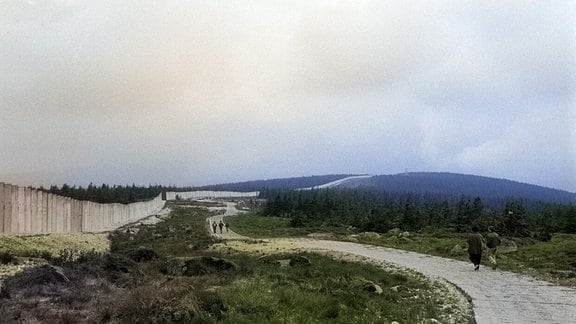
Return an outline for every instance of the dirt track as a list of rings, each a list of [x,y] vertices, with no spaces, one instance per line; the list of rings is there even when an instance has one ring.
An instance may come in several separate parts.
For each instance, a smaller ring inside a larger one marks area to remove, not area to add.
[[[509,272],[485,268],[475,271],[470,263],[394,249],[347,242],[307,239],[273,239],[266,241],[276,249],[280,247],[290,249],[301,249],[323,251],[331,251],[359,256],[376,263],[390,263],[405,268],[414,270],[428,276],[445,279],[459,287],[471,297],[476,320],[478,324],[493,323],[574,323],[576,318],[576,289],[566,288],[525,276]],[[225,230],[223,234],[215,234],[222,238],[231,240],[245,238],[231,231],[226,234]],[[238,213],[233,204],[228,203],[225,216],[231,216]],[[223,216],[212,217],[209,221],[218,220]]]

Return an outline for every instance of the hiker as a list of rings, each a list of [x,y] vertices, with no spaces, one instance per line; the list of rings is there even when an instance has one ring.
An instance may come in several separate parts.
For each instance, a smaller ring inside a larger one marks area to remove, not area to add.
[[[220,230],[220,232],[222,235],[222,232],[224,224],[222,220],[221,219],[218,225]]]
[[[214,220],[212,224],[213,232],[214,233],[216,233],[217,225],[215,221]]]
[[[476,272],[479,268],[481,261],[482,253],[485,243],[484,237],[479,233],[478,227],[474,225],[472,228],[472,233],[468,237],[468,249],[469,257],[470,261],[474,264],[474,269]]]
[[[491,225],[488,229],[489,233],[487,235],[487,243],[486,241],[488,259],[492,265],[492,269],[496,269],[497,265],[496,256],[498,248],[502,241],[501,240],[500,236],[494,231],[492,226]]]
[[[230,231],[229,230],[230,225],[229,224],[227,221],[225,224],[226,232]]]

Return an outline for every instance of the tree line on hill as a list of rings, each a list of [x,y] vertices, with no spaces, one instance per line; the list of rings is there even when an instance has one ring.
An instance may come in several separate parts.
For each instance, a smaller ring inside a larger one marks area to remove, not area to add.
[[[461,195],[476,197],[480,196],[485,203],[492,198],[497,200],[501,197],[521,197],[526,200],[551,202],[565,204],[576,203],[576,194],[571,192],[503,179],[464,174],[433,172],[413,172],[395,175],[383,175],[375,176],[354,182],[349,185],[345,184],[341,187],[349,187],[391,192],[404,192],[443,195],[456,195],[456,199]]]
[[[50,193],[75,199],[100,203],[119,203],[126,204],[141,201],[145,201],[150,200],[167,191],[188,191],[191,189],[172,186],[150,185],[146,187],[133,185],[114,185],[112,186],[105,184],[98,186],[91,183],[85,188],[81,186],[72,186],[65,184],[60,187],[54,185],[47,189],[40,188]]]
[[[210,190],[248,192],[265,190],[266,188],[283,189],[288,190],[318,186],[351,176],[346,174],[331,174],[333,175],[310,176],[303,177],[283,178],[251,181],[232,183],[214,185],[198,187],[195,190]]]
[[[265,190],[261,194],[267,201],[261,213],[266,216],[277,216],[290,218],[292,226],[298,227],[337,226],[352,226],[361,231],[385,232],[393,228],[398,228],[409,231],[421,231],[427,229],[447,229],[459,232],[467,232],[474,224],[485,230],[491,225],[501,234],[509,236],[536,236],[541,239],[549,239],[551,233],[558,232],[576,233],[576,206],[550,203],[541,203],[514,198],[502,198],[498,204],[493,200],[488,204],[479,197],[461,196],[457,199],[447,199],[436,195],[412,193],[396,193],[381,191],[354,189],[324,189],[295,191],[279,190]]]
[[[60,187],[53,185],[48,189],[40,187],[40,190],[67,197],[79,200],[93,201],[99,203],[120,203],[125,204],[153,199],[163,192],[169,191],[174,192],[182,192],[202,190],[227,191],[250,192],[263,190],[263,188],[292,189],[311,187],[320,185],[347,177],[349,175],[325,175],[321,176],[314,176],[251,181],[194,187],[190,186],[184,187],[153,185],[146,186],[126,185],[113,185],[103,184],[98,186],[91,183],[85,188],[80,186],[64,184]]]

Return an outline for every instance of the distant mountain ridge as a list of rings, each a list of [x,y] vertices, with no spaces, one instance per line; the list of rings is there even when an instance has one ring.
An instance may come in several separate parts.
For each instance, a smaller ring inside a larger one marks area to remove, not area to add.
[[[576,193],[560,190],[504,179],[473,175],[443,172],[412,172],[392,175],[361,176],[350,174],[344,174],[263,180],[252,181],[201,187],[200,189],[213,190],[256,191],[266,189],[282,189],[289,190],[313,187],[320,187],[325,184],[351,177],[351,179],[340,182],[330,188],[341,188],[371,190],[394,193],[405,193],[430,194],[435,196],[457,198],[461,196],[474,197],[480,197],[484,199],[496,199],[517,198],[527,200],[554,203],[571,204],[576,203]]]
[[[504,198],[511,197],[537,201],[560,203],[576,203],[576,193],[569,192],[515,181],[481,176],[442,172],[412,172],[393,175],[381,175],[345,182],[337,187],[342,188],[353,188],[395,192],[428,194],[452,196],[462,196],[489,198]]]
[[[242,182],[211,185],[193,188],[195,190],[219,190],[244,192],[251,191],[260,191],[264,189],[279,189],[292,190],[320,186],[335,181],[355,175],[349,174],[334,174],[330,175],[317,175],[301,177],[284,178],[280,178],[261,180],[257,180]]]

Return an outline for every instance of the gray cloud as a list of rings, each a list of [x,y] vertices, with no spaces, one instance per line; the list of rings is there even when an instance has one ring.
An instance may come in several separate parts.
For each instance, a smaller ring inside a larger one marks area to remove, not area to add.
[[[330,173],[394,173],[408,170],[449,171],[495,176],[576,191],[576,98],[576,77],[575,5],[569,1],[545,2],[521,1],[480,2],[436,1],[297,1],[205,2],[173,1],[122,1],[11,1],[0,4],[0,144],[0,178],[27,183],[160,183],[190,185],[275,177]]]

